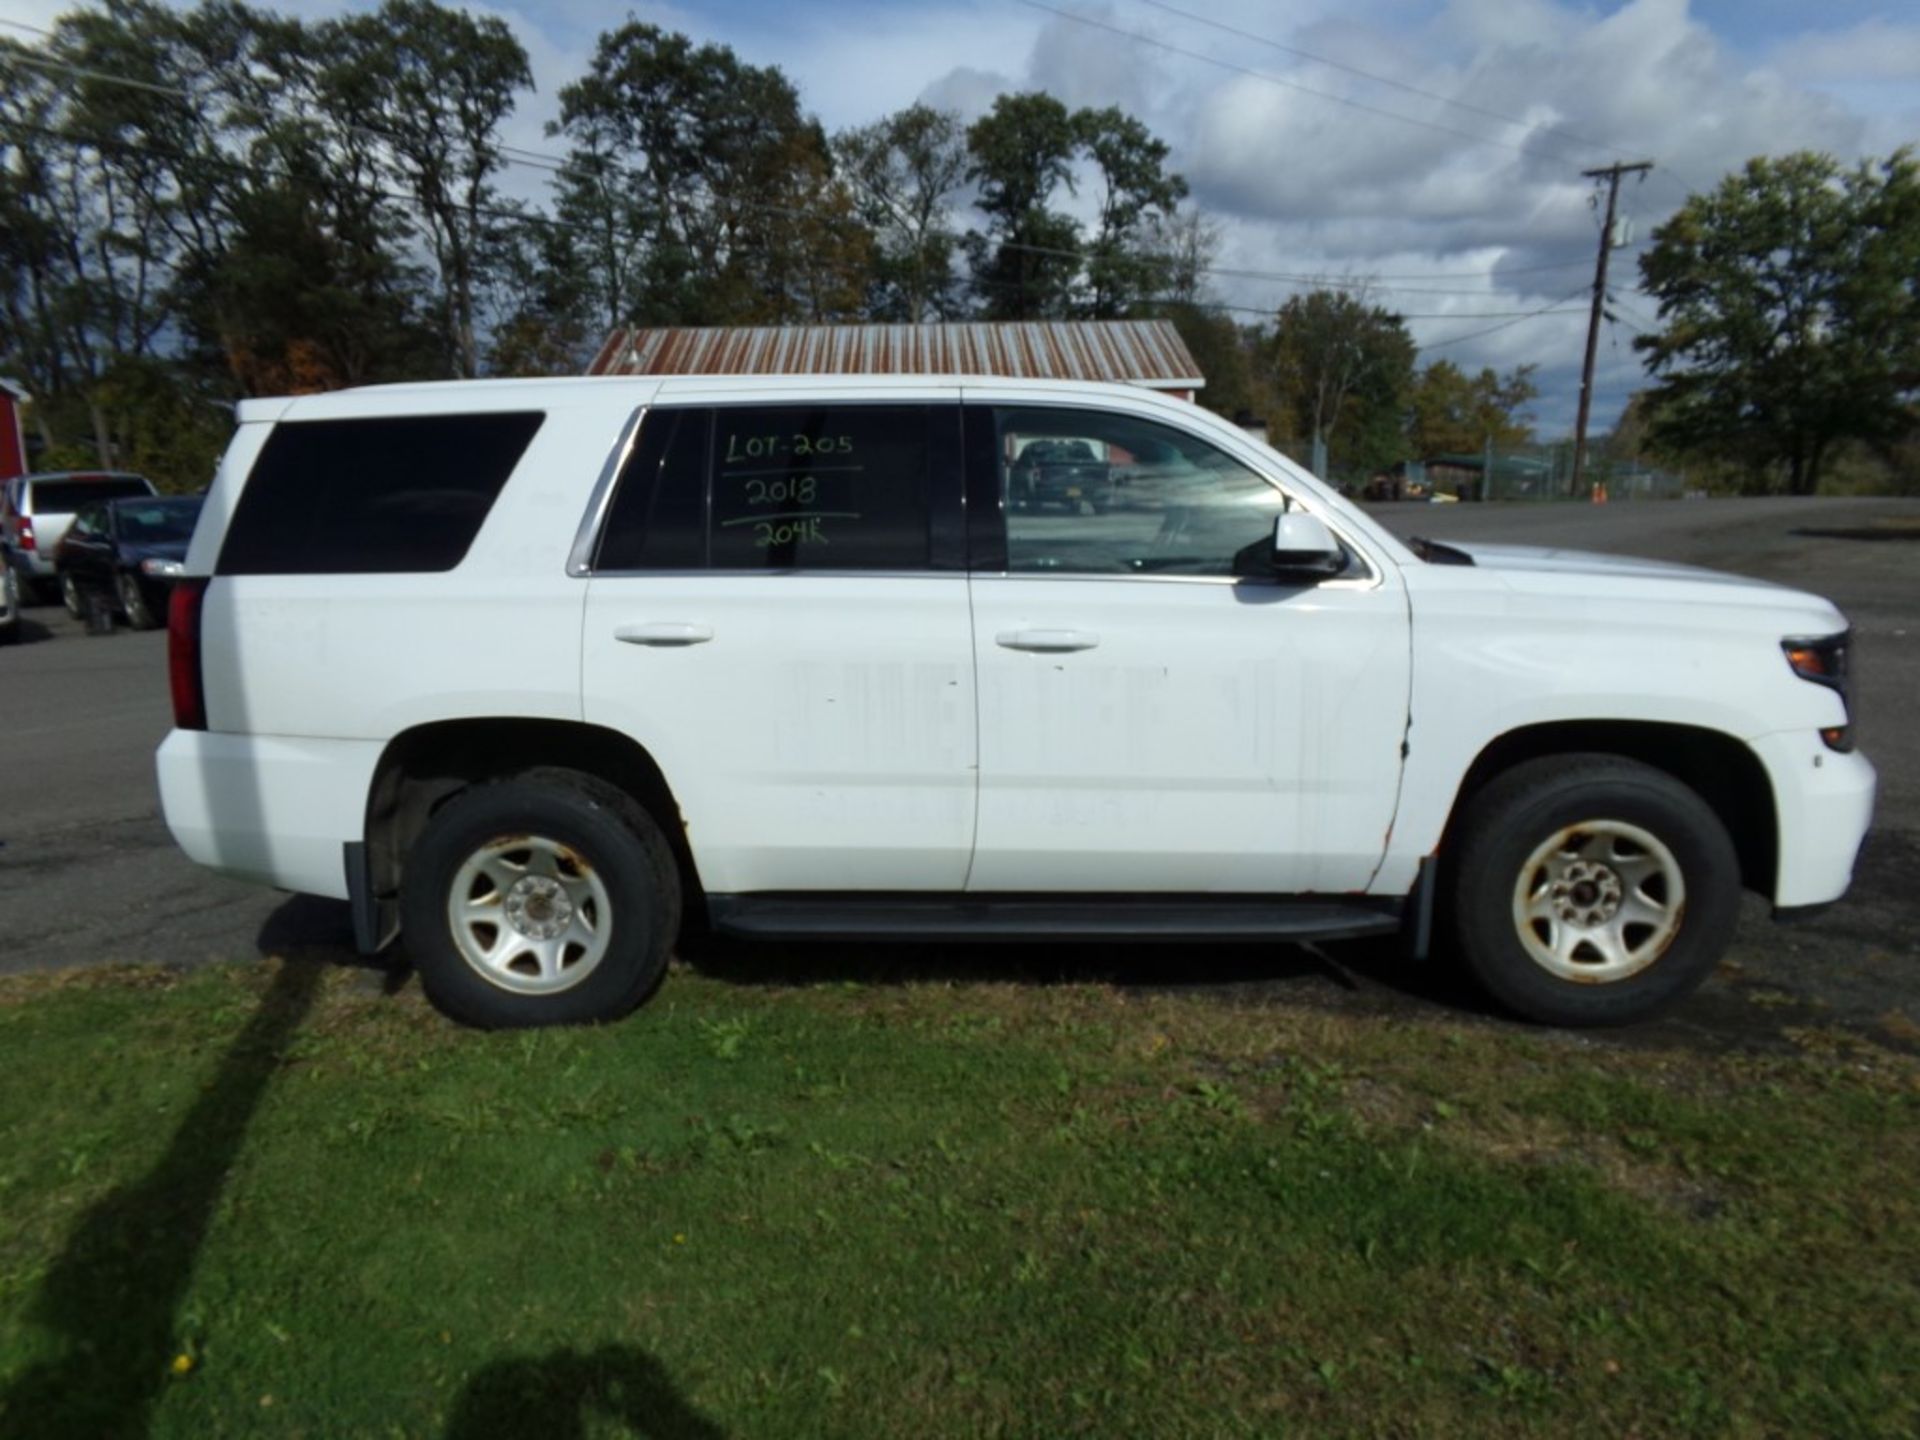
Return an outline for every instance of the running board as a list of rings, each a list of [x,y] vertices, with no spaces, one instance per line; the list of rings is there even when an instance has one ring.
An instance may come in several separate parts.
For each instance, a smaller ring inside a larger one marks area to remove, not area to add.
[[[1388,897],[1305,897],[971,896],[963,898],[893,894],[750,894],[706,896],[713,930],[733,937],[782,940],[883,939],[984,941],[1045,939],[1077,941],[1331,940],[1392,933],[1400,929],[1404,900]]]

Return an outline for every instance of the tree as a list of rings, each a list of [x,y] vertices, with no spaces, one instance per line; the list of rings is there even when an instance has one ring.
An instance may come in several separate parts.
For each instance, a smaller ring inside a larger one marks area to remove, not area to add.
[[[531,218],[511,234],[508,250],[501,258],[506,303],[492,330],[486,365],[490,374],[505,376],[565,375],[579,373],[605,336],[591,298],[587,267],[575,238],[565,227]]]
[[[1149,217],[1140,244],[1155,266],[1159,297],[1174,305],[1203,306],[1208,302],[1205,278],[1218,252],[1221,235],[1220,224],[1196,209]]]
[[[500,251],[500,203],[492,177],[505,167],[498,127],[514,108],[516,93],[533,85],[527,55],[504,22],[494,17],[477,18],[426,0],[387,0],[378,11],[329,23],[325,46],[332,57],[325,80],[341,120],[383,136],[391,168],[414,199],[439,280],[438,319],[451,373],[468,377],[479,374],[479,315],[495,273],[488,258]]]
[[[1178,302],[1167,302],[1155,306],[1156,315],[1171,322],[1188,348],[1206,382],[1196,397],[1199,403],[1232,420],[1258,406],[1252,371],[1252,362],[1245,334],[1228,316],[1216,309]]]
[[[1409,442],[1416,457],[1423,458],[1446,454],[1480,453],[1489,442],[1497,449],[1527,444],[1533,435],[1523,409],[1539,393],[1532,380],[1533,365],[1519,366],[1502,378],[1490,366],[1470,376],[1449,360],[1434,361],[1418,374],[1410,394]]]
[[[727,46],[695,45],[688,37],[635,21],[601,36],[587,75],[560,90],[561,118],[554,130],[572,142],[558,189],[558,218],[582,234],[591,290],[606,323],[728,324],[827,319],[858,312],[868,240],[847,188],[835,179],[823,132],[801,112],[797,91],[779,68],[747,66]]]
[[[1640,268],[1647,290],[1656,299],[1662,330],[1635,340],[1658,384],[1652,398],[1654,438],[1677,451],[1734,457],[1748,465],[1754,488],[1769,488],[1781,465],[1789,493],[1814,494],[1831,447],[1845,438],[1885,444],[1915,426],[1914,393],[1920,389],[1920,162],[1904,148],[1883,161],[1845,170],[1830,156],[1807,152],[1752,160],[1709,193],[1694,196],[1655,233]]]
[[[201,109],[217,122],[213,140],[180,169],[182,195],[197,198],[209,217],[197,222],[175,282],[188,361],[220,371],[241,394],[297,393],[380,381],[457,374],[434,273],[420,260],[415,212],[383,133],[364,123],[363,87],[336,28],[274,18],[229,0],[209,0],[185,17],[199,52],[208,97]]]
[[[1283,408],[1275,429],[1305,443],[1320,436],[1343,465],[1364,469],[1376,468],[1397,459],[1401,443],[1400,426],[1416,351],[1402,319],[1388,310],[1368,303],[1365,295],[1333,290],[1317,290],[1291,297],[1279,310],[1266,351],[1266,369]]]
[[[987,217],[987,230],[966,236],[975,289],[988,320],[1028,320],[1064,318],[1071,308],[1073,286],[1080,268],[1080,224],[1048,208],[1056,190],[1074,191],[1072,164],[1079,139],[1074,120],[1062,103],[1042,92],[997,96],[991,111],[967,130],[968,179],[979,185],[978,207]]]
[[[1189,189],[1183,177],[1163,170],[1170,148],[1152,135],[1142,123],[1113,106],[1103,110],[1081,110],[1072,117],[1077,141],[1096,169],[1100,183],[1097,227],[1087,255],[1085,314],[1098,319],[1122,317],[1136,302],[1166,291],[1170,278],[1152,225],[1168,225]]]
[[[916,104],[865,127],[842,132],[833,140],[833,152],[865,222],[876,237],[868,312],[875,319],[915,322],[951,318],[959,309],[952,273],[958,237],[951,224],[951,202],[965,179],[969,161],[958,115]]]

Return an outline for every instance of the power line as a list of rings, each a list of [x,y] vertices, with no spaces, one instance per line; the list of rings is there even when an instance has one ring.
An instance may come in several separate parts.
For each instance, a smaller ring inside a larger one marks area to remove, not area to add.
[[[1043,0],[1017,0],[1020,4],[1052,14],[1069,21],[1120,36],[1129,40],[1261,81],[1280,88],[1297,91],[1365,113],[1449,135],[1474,143],[1495,146],[1526,155],[1537,153],[1527,145],[1468,131],[1388,110],[1166,42],[1152,36],[1058,7]]]
[[[1463,111],[1524,128],[1535,128],[1535,122],[1476,105],[1280,42],[1159,0],[1138,0],[1143,4],[1257,44]],[[1614,155],[1621,147],[1581,136],[1559,125],[1541,126],[1543,133],[1557,133],[1585,148]]]
[[[1559,314],[1580,314],[1578,306],[1568,309],[1557,308],[1584,294],[1587,288],[1583,285],[1537,310],[1518,315],[1499,324],[1444,339],[1420,347],[1423,352],[1434,349],[1443,348],[1499,332],[1530,319]]]

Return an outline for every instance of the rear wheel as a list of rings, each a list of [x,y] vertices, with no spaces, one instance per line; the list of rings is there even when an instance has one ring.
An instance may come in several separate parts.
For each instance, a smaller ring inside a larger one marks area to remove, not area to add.
[[[85,600],[76,579],[69,571],[59,576],[58,584],[62,603],[68,614],[76,619],[83,619],[85,615]]]
[[[403,936],[429,997],[442,1011],[467,1024],[497,1028],[604,1021],[626,1014],[653,992],[664,974],[680,918],[679,882],[672,854],[655,821],[622,792],[574,771],[544,771],[476,787],[452,799],[436,814],[408,857],[402,895]]]
[[[1558,1025],[1623,1024],[1644,1018],[1691,991],[1710,973],[1731,938],[1739,904],[1739,868],[1732,841],[1717,816],[1696,793],[1667,773],[1623,758],[1592,754],[1551,757],[1518,765],[1474,796],[1460,832],[1452,890],[1457,935],[1470,968],[1495,999],[1527,1018]]]

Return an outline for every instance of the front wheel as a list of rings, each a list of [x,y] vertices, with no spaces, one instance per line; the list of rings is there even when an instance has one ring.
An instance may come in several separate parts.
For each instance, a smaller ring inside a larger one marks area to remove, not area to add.
[[[84,599],[75,577],[69,572],[63,572],[58,581],[61,599],[64,607],[69,615],[76,619],[84,619],[86,611]]]
[[[455,1020],[487,1029],[605,1021],[624,1015],[651,994],[664,975],[681,914],[678,875],[668,843],[651,817],[622,792],[575,772],[545,771],[475,787],[453,798],[435,815],[408,857],[402,892],[403,936],[430,1001]]]
[[[118,598],[129,627],[135,630],[150,630],[158,627],[158,623],[142,592],[138,579],[131,572],[122,572],[117,579]]]
[[[1739,863],[1726,828],[1698,794],[1662,770],[1618,757],[1589,754],[1543,758],[1514,767],[1473,797],[1460,833],[1451,892],[1459,941],[1471,971],[1498,1001],[1526,1018],[1557,1025],[1619,1025],[1645,1018],[1690,992],[1711,972],[1730,940],[1739,910]]]

